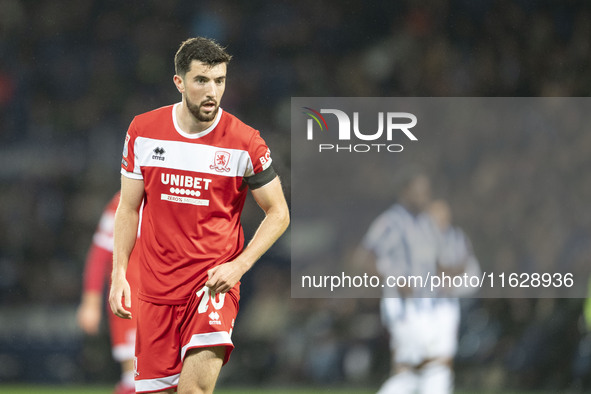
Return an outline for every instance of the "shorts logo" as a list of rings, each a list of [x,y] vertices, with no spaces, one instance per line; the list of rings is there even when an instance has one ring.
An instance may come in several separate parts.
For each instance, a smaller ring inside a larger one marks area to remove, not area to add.
[[[229,172],[230,168],[228,167],[230,160],[230,153],[223,151],[216,151],[214,157],[213,165],[210,165],[210,169],[212,169],[218,172]]]
[[[211,319],[209,322],[210,325],[221,325],[220,317],[217,311],[213,311],[207,316]]]

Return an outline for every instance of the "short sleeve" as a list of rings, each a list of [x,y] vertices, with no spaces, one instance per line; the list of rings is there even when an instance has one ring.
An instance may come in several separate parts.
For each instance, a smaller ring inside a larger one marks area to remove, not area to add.
[[[133,120],[129,127],[126,135],[124,144],[123,148],[121,166],[121,174],[129,178],[136,179],[144,179],[140,169],[138,159],[137,161],[138,156],[136,150],[136,143],[137,134],[134,121]]]
[[[270,149],[268,147],[258,131],[257,131],[251,140],[248,149],[250,159],[252,166],[247,172],[244,177],[244,179],[251,189],[255,189],[264,186],[275,178],[276,174],[272,166],[272,161]]]

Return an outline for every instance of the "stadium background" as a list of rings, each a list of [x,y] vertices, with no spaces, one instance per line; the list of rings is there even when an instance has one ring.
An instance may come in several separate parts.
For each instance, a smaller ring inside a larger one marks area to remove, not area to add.
[[[436,0],[425,5],[416,1],[222,1],[210,2],[181,0],[136,2],[77,0],[0,0],[0,383],[107,384],[118,379],[117,367],[111,360],[105,328],[100,338],[85,338],[75,325],[75,310],[79,301],[83,260],[102,208],[119,185],[119,159],[126,128],[134,114],[179,100],[172,83],[174,52],[184,38],[198,34],[218,39],[234,55],[223,107],[262,131],[273,151],[274,164],[290,195],[290,96],[587,96],[591,85],[591,8],[586,1]],[[558,132],[479,139],[471,135],[452,136],[442,149],[420,159],[434,177],[436,193],[450,200],[457,221],[471,236],[479,259],[537,267],[549,260],[568,266],[589,263],[591,226],[591,133],[562,136]],[[387,337],[378,320],[376,300],[289,299],[289,233],[244,279],[242,306],[234,337],[238,349],[221,376],[220,387],[305,385],[315,387],[352,386],[373,389],[388,375]],[[484,388],[499,392],[510,389],[562,391],[590,388],[591,351],[580,299],[507,299],[465,301],[457,366],[457,387],[478,391]],[[251,233],[260,217],[254,208],[243,217],[246,230]],[[518,215],[533,216],[535,227],[528,226]]]

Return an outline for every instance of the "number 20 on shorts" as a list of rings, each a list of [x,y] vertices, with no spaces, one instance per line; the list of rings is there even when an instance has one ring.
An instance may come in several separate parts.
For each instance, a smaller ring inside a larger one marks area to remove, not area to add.
[[[205,286],[203,288],[196,292],[197,297],[201,297],[199,304],[197,309],[198,313],[203,313],[207,312],[208,308],[208,301],[212,305],[215,310],[221,309],[224,305],[225,293],[211,293],[209,287]]]

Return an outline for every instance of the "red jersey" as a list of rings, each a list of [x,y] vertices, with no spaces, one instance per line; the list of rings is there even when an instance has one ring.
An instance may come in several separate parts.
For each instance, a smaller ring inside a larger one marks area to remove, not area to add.
[[[174,113],[178,103],[136,116],[129,127],[123,151],[122,175],[135,179],[143,179],[145,191],[141,230],[142,235],[139,240],[140,280],[139,297],[149,302],[169,304],[185,303],[193,292],[204,286],[210,268],[234,259],[243,249],[244,239],[240,218],[248,187],[255,188],[266,184],[275,177],[271,164],[270,151],[258,132],[220,108],[214,122],[208,129],[196,134],[185,133],[178,125]]]

